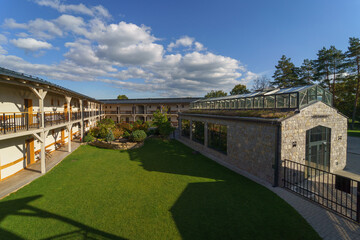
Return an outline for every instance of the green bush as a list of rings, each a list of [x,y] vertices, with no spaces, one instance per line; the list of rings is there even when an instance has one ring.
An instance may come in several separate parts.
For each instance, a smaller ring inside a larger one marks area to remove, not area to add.
[[[130,137],[130,133],[129,132],[125,130],[122,136],[125,138],[129,138]]]
[[[90,142],[94,141],[95,138],[90,134],[87,134],[84,138],[84,142]]]
[[[172,127],[170,122],[167,122],[163,123],[158,127],[159,133],[162,137],[168,137],[175,129],[176,128]]]
[[[107,134],[105,140],[106,138],[106,142],[110,142],[114,140],[115,140],[114,134],[113,133],[111,129],[110,129]]]
[[[137,130],[133,132],[132,132],[131,136],[131,140],[135,141],[136,142],[140,142],[144,141],[147,136],[145,132],[146,131],[141,130]]]

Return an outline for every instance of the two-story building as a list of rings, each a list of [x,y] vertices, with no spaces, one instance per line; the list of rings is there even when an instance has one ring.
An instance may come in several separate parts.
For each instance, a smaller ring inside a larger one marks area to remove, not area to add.
[[[111,118],[115,122],[126,122],[130,123],[134,122],[138,120],[145,121],[151,121],[153,117],[153,113],[158,110],[162,112],[166,111],[167,115],[173,126],[178,126],[178,113],[188,110],[191,102],[198,100],[199,98],[189,98],[155,98],[133,99],[106,99],[100,100],[104,105],[105,114],[107,118]]]
[[[74,136],[83,137],[84,132],[96,124],[99,119],[104,116],[101,110],[102,103],[92,98],[54,84],[36,77],[0,68],[0,181],[18,172],[41,159],[41,172],[45,174],[45,159],[47,154],[66,144],[69,152],[71,152],[71,141]]]

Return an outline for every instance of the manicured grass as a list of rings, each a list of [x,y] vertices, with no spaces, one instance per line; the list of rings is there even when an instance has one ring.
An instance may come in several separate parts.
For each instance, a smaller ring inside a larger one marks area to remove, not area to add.
[[[126,151],[107,150],[84,145],[70,155],[58,166],[50,172],[17,192],[0,201],[0,239],[43,239],[47,238],[74,239],[245,239],[321,239],[318,235],[298,213],[284,201],[267,189],[223,167],[199,154],[194,154],[192,150],[176,141],[163,141],[156,139],[149,139],[141,149]]]
[[[360,137],[360,130],[350,130],[349,128],[348,132],[348,136],[359,137]]]

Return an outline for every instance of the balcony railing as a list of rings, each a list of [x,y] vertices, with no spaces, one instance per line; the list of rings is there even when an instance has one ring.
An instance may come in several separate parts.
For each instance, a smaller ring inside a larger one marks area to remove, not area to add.
[[[79,111],[77,112],[72,112],[71,115],[71,120],[73,121],[82,119],[81,118],[81,112]]]
[[[63,123],[68,122],[68,113],[62,112],[45,112],[44,122],[46,127]]]
[[[19,113],[1,113],[0,116],[0,132],[1,134],[12,133],[23,130],[35,129],[40,127],[41,125],[41,117],[40,113],[31,114],[22,112],[17,112]]]

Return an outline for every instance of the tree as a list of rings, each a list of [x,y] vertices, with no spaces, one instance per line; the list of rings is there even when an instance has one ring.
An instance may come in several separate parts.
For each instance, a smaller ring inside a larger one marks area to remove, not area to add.
[[[283,55],[276,66],[275,65],[276,70],[273,75],[274,81],[270,83],[273,85],[281,88],[286,87],[292,87],[301,85],[299,82],[298,74],[298,70],[295,66],[291,61],[291,58],[288,58],[284,55]]]
[[[335,103],[336,91],[336,84],[341,78],[344,72],[345,68],[344,60],[345,56],[342,51],[337,49],[333,46],[330,46],[329,50],[324,47],[318,52],[318,58],[314,62],[316,70],[316,74],[315,76],[317,81],[323,86],[328,88],[333,95],[333,103]]]
[[[222,90],[211,90],[211,91],[207,93],[204,97],[206,98],[210,98],[219,97],[227,96],[227,93]]]
[[[230,91],[230,95],[236,95],[248,93],[250,92],[245,85],[240,84],[236,84],[238,85],[235,85],[233,89]]]
[[[118,95],[117,99],[127,99],[129,98],[125,95]]]
[[[254,80],[252,89],[253,91],[266,89],[272,87],[271,82],[270,84],[270,79],[265,75],[263,75],[258,77]]]
[[[303,62],[303,63],[299,69],[299,78],[300,82],[304,85],[312,84],[314,80],[316,71],[314,67],[314,63],[312,60],[306,59]]]
[[[354,129],[354,125],[356,116],[356,112],[359,99],[360,91],[360,39],[358,38],[352,37],[354,38],[349,38],[349,45],[348,50],[346,53],[347,60],[348,64],[348,68],[351,74],[355,76],[356,83],[354,104],[352,116],[352,129]]]

